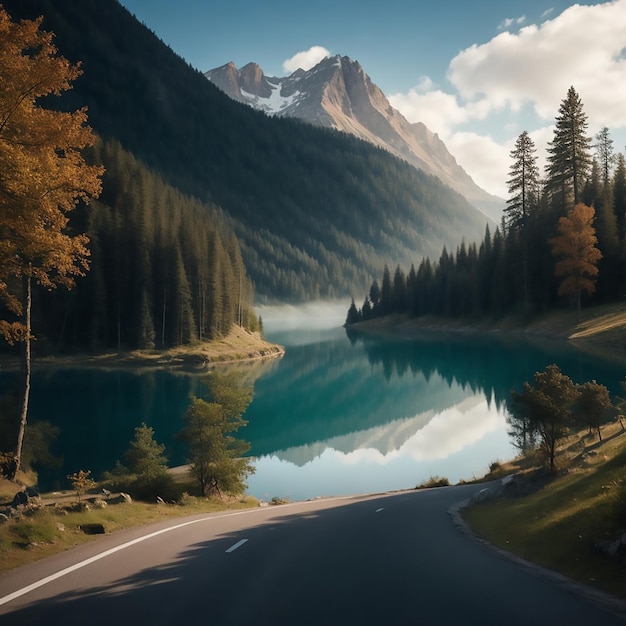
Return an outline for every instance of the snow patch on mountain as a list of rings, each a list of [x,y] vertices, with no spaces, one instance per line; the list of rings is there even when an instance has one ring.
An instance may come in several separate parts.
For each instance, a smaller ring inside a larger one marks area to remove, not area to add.
[[[421,123],[411,124],[391,105],[382,91],[371,80],[357,61],[338,55],[325,58],[309,71],[299,69],[286,77],[266,77],[258,64],[250,63],[238,70],[232,62],[204,73],[206,77],[233,99],[273,115],[298,118],[315,125],[333,128],[356,136],[387,150],[418,168],[435,176],[462,195],[494,222],[499,223],[505,203],[503,199],[492,195],[480,188],[458,163],[438,136]]]

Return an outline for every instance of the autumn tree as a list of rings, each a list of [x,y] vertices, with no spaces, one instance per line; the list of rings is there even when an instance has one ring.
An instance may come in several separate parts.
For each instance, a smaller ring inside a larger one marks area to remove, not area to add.
[[[559,295],[568,295],[574,297],[579,313],[581,305],[581,297],[583,293],[592,294],[595,289],[595,282],[598,272],[597,264],[602,255],[596,246],[597,240],[593,224],[595,212],[592,207],[579,203],[563,217],[559,220],[557,236],[550,240],[553,255],[561,258],[556,265],[555,272],[556,276],[562,279],[558,291]]]
[[[8,342],[22,341],[22,397],[18,422],[13,479],[20,468],[23,442],[27,420],[30,385],[31,351],[31,308],[33,283],[51,291],[58,285],[73,286],[75,278],[83,275],[88,268],[88,241],[85,235],[72,233],[68,227],[69,214],[81,200],[86,202],[100,193],[101,168],[87,165],[81,151],[94,142],[94,136],[88,125],[86,109],[69,112],[54,111],[45,107],[41,100],[69,89],[82,70],[58,54],[52,34],[40,30],[42,19],[14,22],[0,5],[0,158],[0,297],[14,318],[0,321],[0,331]]]
[[[553,202],[562,214],[580,202],[585,179],[591,165],[591,140],[587,135],[588,121],[584,111],[582,102],[574,87],[570,87],[566,97],[561,103],[556,120],[553,140],[549,143],[546,170],[546,188]]]

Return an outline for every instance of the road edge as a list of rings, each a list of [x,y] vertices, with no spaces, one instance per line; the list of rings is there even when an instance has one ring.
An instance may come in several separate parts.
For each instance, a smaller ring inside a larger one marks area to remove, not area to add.
[[[572,579],[560,573],[543,567],[496,546],[483,538],[472,529],[462,516],[461,511],[471,503],[471,497],[458,502],[449,507],[448,511],[456,528],[474,541],[487,547],[502,557],[514,562],[531,571],[536,575],[546,578],[556,583],[563,588],[580,595],[621,619],[626,620],[626,601]]]

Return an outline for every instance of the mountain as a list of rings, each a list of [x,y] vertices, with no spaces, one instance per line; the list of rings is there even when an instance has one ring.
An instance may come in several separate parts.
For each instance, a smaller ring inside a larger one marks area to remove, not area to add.
[[[309,71],[299,69],[289,76],[280,78],[265,76],[258,64],[250,63],[238,70],[233,62],[205,72],[205,76],[234,100],[248,104],[271,115],[294,117],[316,125],[346,132],[387,150],[418,168],[435,176],[464,196],[472,204],[499,224],[505,201],[481,189],[457,162],[440,139],[422,123],[409,123],[399,111],[392,107],[384,94],[372,81],[357,61],[339,55],[325,58]]]
[[[53,32],[60,53],[73,62],[80,62],[83,73],[58,106],[74,109],[87,105],[89,123],[105,141],[114,141],[173,188],[216,208],[238,240],[248,275],[254,283],[257,302],[343,298],[364,293],[384,267],[418,265],[423,256],[438,258],[444,246],[449,250],[483,238],[487,219],[463,197],[434,177],[372,144],[333,129],[316,127],[293,118],[271,117],[231,99],[175,53],[115,0],[83,0],[79,3],[54,0],[3,0],[3,6],[14,19],[43,16],[42,28]],[[158,208],[158,196],[151,200]]]

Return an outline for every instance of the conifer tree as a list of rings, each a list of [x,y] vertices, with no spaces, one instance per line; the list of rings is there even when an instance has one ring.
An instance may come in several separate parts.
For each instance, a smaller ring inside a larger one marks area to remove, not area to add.
[[[216,495],[221,496],[223,492],[234,494],[239,494],[246,490],[245,479],[255,471],[249,459],[244,457],[250,446],[246,441],[235,438],[232,434],[247,424],[242,416],[251,400],[251,388],[242,386],[234,374],[219,374],[215,372],[207,380],[211,397],[211,401],[193,397],[185,416],[186,425],[179,437],[189,443],[191,472],[198,481],[203,494],[207,496]]]
[[[618,228],[618,236],[622,245],[625,239],[626,207],[626,161],[623,153],[618,153],[616,161],[616,165],[613,180],[612,190],[614,210],[616,216]]]
[[[354,298],[352,298],[350,307],[349,307],[345,324],[350,325],[354,324],[361,320],[357,308],[355,304]]]
[[[556,120],[556,125],[553,139],[549,144],[546,171],[547,178],[546,187],[553,206],[557,210],[558,214],[563,215],[581,201],[582,191],[591,162],[590,150],[591,146],[591,140],[587,135],[588,121],[580,98],[573,86],[568,91],[566,98],[561,103]]]
[[[388,266],[384,266],[381,290],[381,297],[380,299],[382,315],[386,315],[393,311],[392,290],[392,285],[390,273]]]
[[[595,145],[594,145],[601,170],[602,180],[604,187],[608,185],[611,179],[612,169],[616,162],[616,158],[613,147],[613,140],[607,127],[603,127],[595,136]]]
[[[537,205],[539,189],[539,170],[537,165],[536,148],[534,142],[528,133],[525,131],[517,138],[514,149],[509,153],[513,161],[509,171],[509,178],[507,183],[510,196],[505,209],[505,217],[508,228],[524,228],[531,212]]]
[[[381,295],[381,291],[377,281],[374,279],[371,285],[369,292],[369,298],[372,308],[372,312],[377,315],[379,314],[380,306]]]
[[[140,481],[147,485],[151,484],[162,478],[167,471],[167,457],[165,453],[165,446],[157,442],[154,438],[154,429],[142,422],[141,426],[135,428],[135,434],[134,438],[130,443],[130,448],[126,451],[125,457],[128,463],[128,468],[132,473],[136,474]]]

